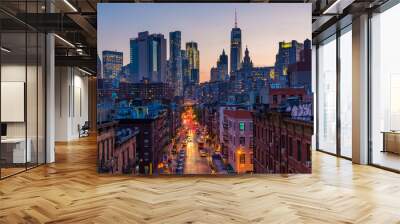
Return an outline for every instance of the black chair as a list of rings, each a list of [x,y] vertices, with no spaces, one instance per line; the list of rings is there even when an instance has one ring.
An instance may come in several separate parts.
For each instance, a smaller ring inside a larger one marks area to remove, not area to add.
[[[85,137],[89,136],[89,132],[90,128],[89,121],[85,121],[84,125],[80,127],[80,125],[78,125],[79,133],[79,138],[84,137]]]

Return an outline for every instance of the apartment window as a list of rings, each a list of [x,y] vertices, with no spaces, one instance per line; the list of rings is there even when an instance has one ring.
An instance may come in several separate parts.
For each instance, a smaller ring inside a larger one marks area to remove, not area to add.
[[[297,159],[298,161],[302,161],[302,154],[301,141],[299,140],[297,140]]]
[[[260,138],[260,129],[258,125],[256,128],[256,137],[259,138]]]
[[[239,142],[240,145],[245,145],[245,137],[240,137]]]
[[[263,139],[265,140],[269,139],[267,138],[268,136],[267,132],[268,134],[268,129],[266,128],[264,129],[263,130]]]
[[[292,138],[289,138],[288,142],[289,144],[289,154],[292,158],[293,156],[293,143]]]
[[[269,130],[269,142],[272,143],[273,142],[273,138],[272,140],[273,136],[272,132],[273,131]]]
[[[122,168],[124,169],[126,164],[125,163],[125,152],[122,152]]]
[[[278,104],[278,96],[277,95],[273,95],[273,104]]]
[[[311,161],[311,148],[310,144],[306,144],[307,155],[305,156],[307,156],[306,161]]]
[[[239,130],[243,132],[244,130],[245,132],[245,122],[239,122]]]
[[[102,152],[101,150],[102,154],[102,160],[104,163],[105,159],[105,155],[104,142],[103,141],[100,143],[102,147],[101,148]]]
[[[104,143],[105,143],[104,146],[104,151],[106,154],[106,160],[108,160],[108,140],[105,140]]]
[[[240,154],[240,164],[245,164],[245,154]]]

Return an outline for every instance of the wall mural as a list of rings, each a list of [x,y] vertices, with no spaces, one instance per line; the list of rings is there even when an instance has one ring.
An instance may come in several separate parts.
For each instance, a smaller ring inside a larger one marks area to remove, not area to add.
[[[311,4],[278,4],[256,3],[247,4],[215,3],[121,4],[103,3],[98,5],[98,98],[97,102],[98,142],[98,173],[141,175],[232,174],[263,173],[311,173],[311,141],[313,133],[313,100],[311,70]]]

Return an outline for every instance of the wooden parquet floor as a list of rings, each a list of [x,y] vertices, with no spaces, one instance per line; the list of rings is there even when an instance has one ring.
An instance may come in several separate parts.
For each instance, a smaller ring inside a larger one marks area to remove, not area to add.
[[[94,137],[66,144],[57,144],[56,163],[40,167],[7,179],[0,181],[0,223],[158,223],[213,223],[217,224],[234,223],[381,223],[400,223],[400,175],[368,166],[353,165],[348,161],[317,152],[313,153],[313,174],[285,176],[277,175],[261,175],[230,177],[160,177],[156,178],[98,175],[95,168],[96,154],[96,146]]]

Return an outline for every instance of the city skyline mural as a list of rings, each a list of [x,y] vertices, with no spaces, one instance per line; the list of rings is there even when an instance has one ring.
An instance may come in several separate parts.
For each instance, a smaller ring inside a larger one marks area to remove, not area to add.
[[[159,4],[155,3],[145,4],[99,4],[98,9],[98,33],[98,52],[105,50],[114,50],[123,52],[123,65],[130,64],[130,46],[129,39],[137,36],[139,32],[146,31],[150,33],[162,33],[167,40],[170,32],[175,31],[181,31],[182,49],[187,42],[197,42],[200,52],[200,82],[210,81],[210,76],[209,72],[224,49],[229,55],[231,30],[235,25],[235,10],[236,12],[236,22],[242,33],[243,50],[247,45],[251,53],[253,64],[257,66],[272,66],[275,62],[275,56],[279,47],[277,42],[284,41],[311,39],[311,6],[303,4],[229,3],[215,3],[211,4],[197,3],[177,3]],[[169,56],[169,45],[167,45],[167,53]]]
[[[199,3],[181,4],[117,4],[104,3],[98,5],[98,95],[97,99],[98,145],[98,173],[145,175],[228,174],[265,173],[311,173],[311,138],[313,134],[313,99],[311,71],[311,4],[268,4],[264,3],[234,4]]]

